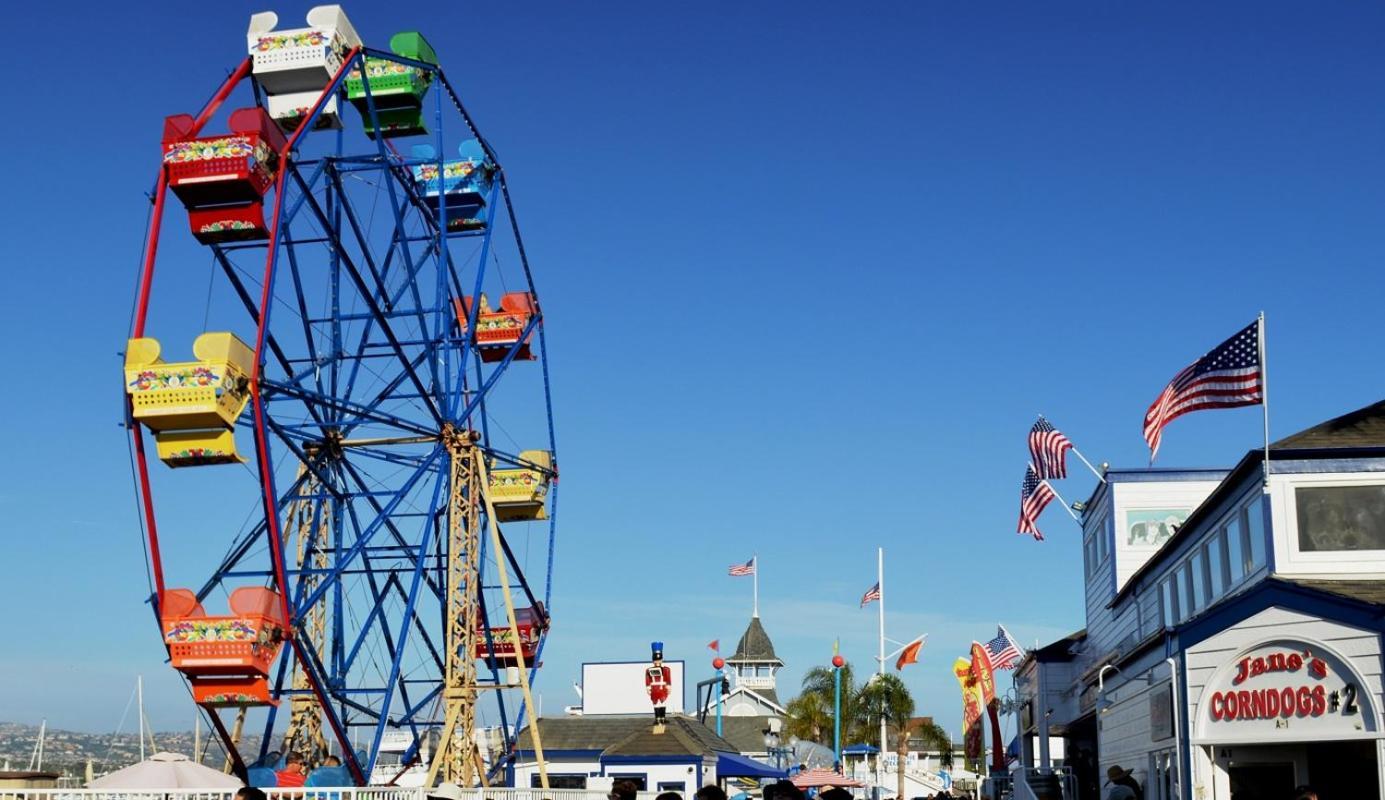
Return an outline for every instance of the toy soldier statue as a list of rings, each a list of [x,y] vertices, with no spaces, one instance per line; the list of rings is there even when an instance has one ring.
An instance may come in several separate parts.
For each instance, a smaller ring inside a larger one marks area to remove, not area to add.
[[[665,707],[671,683],[671,669],[663,664],[663,642],[651,642],[652,664],[646,668],[645,685],[654,709],[654,724],[653,733],[662,734],[665,730]]]

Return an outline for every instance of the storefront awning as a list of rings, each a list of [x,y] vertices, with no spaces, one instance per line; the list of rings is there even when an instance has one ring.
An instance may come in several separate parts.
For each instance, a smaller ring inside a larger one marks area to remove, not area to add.
[[[787,771],[777,769],[772,766],[738,754],[719,752],[717,756],[717,774],[719,778],[734,777],[761,778],[771,778],[782,779],[787,776]]]

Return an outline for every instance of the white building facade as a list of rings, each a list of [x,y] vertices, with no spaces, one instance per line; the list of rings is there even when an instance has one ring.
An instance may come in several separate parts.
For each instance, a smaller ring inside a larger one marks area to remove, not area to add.
[[[1112,766],[1133,772],[1148,800],[1239,800],[1243,797],[1274,798],[1305,784],[1324,797],[1385,798],[1385,737],[1382,733],[1382,637],[1385,633],[1385,402],[1321,424],[1271,445],[1267,464],[1264,450],[1250,451],[1233,470],[1109,470],[1082,511],[1086,630],[1030,654],[1015,675],[1021,730],[1037,736],[1021,738],[1023,764],[1040,768],[1057,760],[1040,752],[1042,737],[1061,738],[1080,800],[1096,800]]]

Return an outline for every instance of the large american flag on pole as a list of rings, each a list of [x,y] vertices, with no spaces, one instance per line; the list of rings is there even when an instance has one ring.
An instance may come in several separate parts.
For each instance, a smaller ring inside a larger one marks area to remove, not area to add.
[[[1151,449],[1151,462],[1159,450],[1163,428],[1174,419],[1184,414],[1207,409],[1239,407],[1264,403],[1264,390],[1261,339],[1261,321],[1257,320],[1179,372],[1165,388],[1147,411],[1144,421],[1144,438]]]
[[[1032,464],[1027,466],[1021,490],[1021,500],[1018,533],[1033,535],[1036,540],[1042,541],[1044,537],[1037,527],[1037,519],[1044,509],[1055,498],[1055,493],[1046,480],[1041,479]]]
[[[1074,448],[1072,442],[1041,415],[1030,431],[1028,440],[1032,463],[1035,467],[1039,477],[1046,479],[1066,477],[1066,452]]]
[[[985,647],[992,663],[992,667],[996,669],[1013,669],[1023,656],[1023,652],[1013,640],[1003,626],[998,625],[997,636],[985,643]]]
[[[756,571],[756,558],[754,557],[743,564],[738,564],[730,566],[728,570],[728,575],[734,577],[755,575]]]

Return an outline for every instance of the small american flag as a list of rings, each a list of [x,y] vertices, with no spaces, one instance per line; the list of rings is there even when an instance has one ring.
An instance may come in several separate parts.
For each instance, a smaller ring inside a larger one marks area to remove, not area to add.
[[[1002,626],[998,626],[997,636],[986,643],[985,647],[995,669],[1013,669],[1024,654]]]
[[[1144,419],[1144,437],[1151,450],[1151,462],[1157,454],[1164,427],[1181,415],[1200,410],[1262,404],[1264,399],[1263,366],[1261,362],[1261,321],[1257,320],[1179,372],[1164,389],[1148,410]]]
[[[1021,534],[1032,534],[1037,541],[1042,541],[1044,537],[1037,527],[1037,519],[1045,508],[1055,497],[1055,493],[1046,480],[1040,479],[1032,464],[1027,467],[1022,486],[1019,522],[1017,532]]]
[[[1072,442],[1041,415],[1030,431],[1028,440],[1032,461],[1039,476],[1045,479],[1066,478],[1066,452],[1074,448]]]
[[[728,574],[734,577],[756,575],[756,558],[754,557],[743,564],[738,564],[730,566],[728,570]]]
[[[870,603],[881,599],[881,592],[879,583],[877,581],[863,596],[859,605],[863,608]]]

